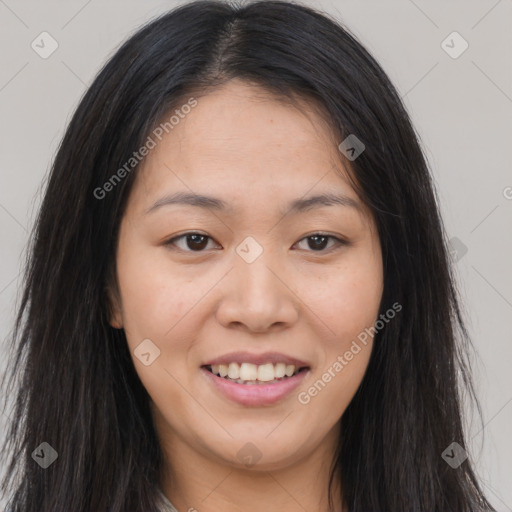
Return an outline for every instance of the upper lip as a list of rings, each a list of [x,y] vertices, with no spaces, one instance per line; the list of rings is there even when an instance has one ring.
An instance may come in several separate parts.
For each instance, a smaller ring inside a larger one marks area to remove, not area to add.
[[[255,354],[247,352],[234,352],[232,353],[220,356],[205,363],[201,366],[210,366],[222,364],[236,363],[240,364],[245,363],[249,363],[259,365],[270,363],[274,364],[283,363],[287,365],[294,365],[297,367],[309,367],[309,365],[305,362],[296,358],[280,353],[274,352],[267,352],[260,354]]]

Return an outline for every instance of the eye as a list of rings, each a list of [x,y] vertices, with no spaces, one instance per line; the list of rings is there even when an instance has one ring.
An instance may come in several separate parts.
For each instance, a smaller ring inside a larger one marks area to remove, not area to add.
[[[214,240],[208,236],[201,233],[189,232],[173,238],[164,243],[167,246],[178,246],[178,248],[186,252],[204,252],[203,250],[207,245],[209,240]],[[176,242],[181,240],[184,238],[185,242],[180,248]]]
[[[304,240],[308,240],[308,247],[312,248],[313,252],[329,252],[325,250],[326,246],[329,239],[334,240],[334,246],[339,245],[349,245],[349,242],[346,241],[334,236],[323,233],[314,233],[305,237],[299,241],[299,243]],[[330,248],[334,247],[331,244]]]

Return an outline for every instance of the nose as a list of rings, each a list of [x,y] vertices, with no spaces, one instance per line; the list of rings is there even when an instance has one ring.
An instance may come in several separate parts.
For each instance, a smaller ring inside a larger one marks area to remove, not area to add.
[[[254,261],[249,263],[235,253],[234,266],[224,283],[223,291],[216,313],[218,322],[227,328],[242,328],[250,332],[259,333],[288,328],[298,320],[300,301],[292,289],[290,276],[276,260],[269,251],[265,251]]]

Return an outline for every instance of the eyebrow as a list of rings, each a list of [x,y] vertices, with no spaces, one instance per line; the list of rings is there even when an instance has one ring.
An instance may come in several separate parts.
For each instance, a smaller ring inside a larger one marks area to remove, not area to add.
[[[187,205],[206,209],[210,209],[231,214],[235,214],[237,210],[221,199],[206,195],[189,192],[179,192],[165,196],[159,199],[150,207],[144,212],[147,214],[167,205]],[[296,199],[287,204],[287,208],[280,213],[283,215],[294,214],[317,208],[328,206],[339,205],[352,208],[362,212],[362,206],[360,202],[345,195],[326,192],[305,198]]]

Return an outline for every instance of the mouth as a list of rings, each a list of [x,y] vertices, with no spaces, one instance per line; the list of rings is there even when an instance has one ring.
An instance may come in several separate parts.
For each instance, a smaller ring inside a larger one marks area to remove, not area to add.
[[[278,363],[269,363],[258,365],[250,363],[242,363],[232,362],[228,364],[203,365],[202,367],[214,375],[230,382],[243,385],[272,385],[287,380],[296,376],[300,373],[308,371],[309,367],[292,364]]]
[[[245,407],[258,407],[271,406],[291,396],[292,392],[302,383],[310,371],[310,367],[281,363],[269,363],[259,364],[239,362],[202,365],[200,369],[211,389],[218,396]]]

